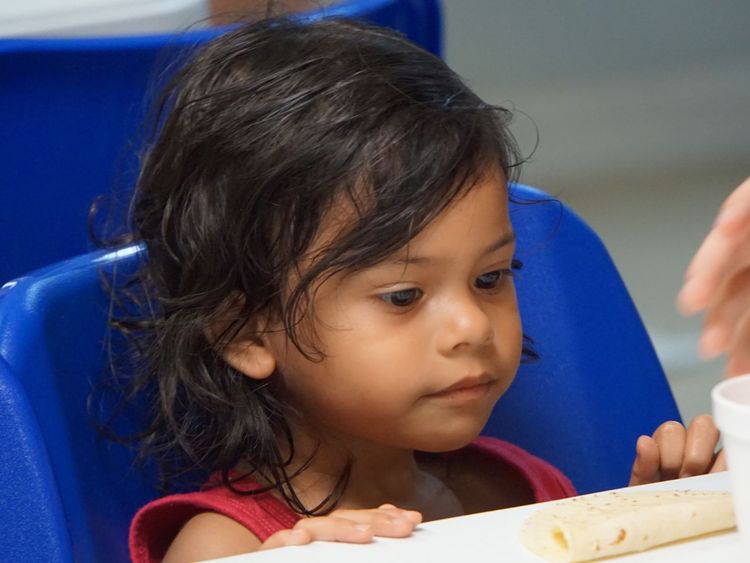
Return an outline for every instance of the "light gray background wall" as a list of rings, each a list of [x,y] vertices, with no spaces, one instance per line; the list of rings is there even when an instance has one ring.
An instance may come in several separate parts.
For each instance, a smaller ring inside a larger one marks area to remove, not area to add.
[[[608,247],[647,325],[685,418],[710,410],[709,389],[720,377],[724,361],[700,362],[695,351],[701,319],[680,317],[673,304],[689,259],[706,233],[723,198],[750,173],[750,0],[444,0],[447,62],[487,101],[518,109],[515,132],[526,152],[532,150],[538,129],[539,144],[521,179],[560,196],[593,225]]]
[[[683,319],[672,306],[686,265],[708,228],[722,199],[750,172],[750,0],[444,0],[447,61],[489,102],[517,108],[518,116],[514,130],[527,154],[540,136],[538,148],[526,166],[522,181],[544,188],[572,205],[599,233],[616,261],[650,332],[686,419],[710,409],[709,389],[720,377],[723,361],[700,362],[694,353],[701,319]],[[35,0],[41,7],[50,0]]]

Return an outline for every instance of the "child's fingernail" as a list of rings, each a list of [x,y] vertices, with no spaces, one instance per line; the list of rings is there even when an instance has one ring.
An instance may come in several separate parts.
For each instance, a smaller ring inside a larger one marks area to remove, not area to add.
[[[390,525],[395,526],[399,526],[406,522],[406,519],[398,516],[389,516],[387,520]]]
[[[642,436],[639,436],[636,442],[636,454],[638,454],[640,450],[643,446],[644,440],[648,437],[644,435],[640,435]]]
[[[370,533],[371,529],[370,525],[366,524],[355,524],[354,528],[360,531]]]
[[[416,511],[408,510],[410,511],[406,511],[406,515],[411,521],[416,522],[421,522],[422,518],[422,516],[420,512]]]

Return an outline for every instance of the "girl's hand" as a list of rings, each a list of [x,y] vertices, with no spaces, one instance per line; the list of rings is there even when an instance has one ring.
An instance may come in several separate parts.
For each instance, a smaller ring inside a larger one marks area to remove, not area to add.
[[[370,543],[375,536],[401,538],[410,536],[415,527],[422,521],[422,516],[419,512],[401,509],[389,504],[385,504],[376,509],[364,510],[335,510],[330,515],[322,517],[303,518],[291,529],[279,531],[271,536],[259,547],[263,550],[287,546],[307,544],[317,540],[353,543]]]
[[[726,470],[724,451],[715,452],[719,437],[719,432],[710,415],[700,415],[691,422],[687,430],[683,425],[675,421],[666,422],[659,426],[652,437],[642,436],[638,439],[636,447],[636,458],[633,465],[629,486],[638,485]]]
[[[700,344],[701,353],[707,358],[726,352],[728,360],[726,371],[729,376],[750,372],[750,177],[725,200],[714,226],[694,257],[685,275],[685,282],[677,300],[678,307],[686,315],[705,310],[705,319]]]

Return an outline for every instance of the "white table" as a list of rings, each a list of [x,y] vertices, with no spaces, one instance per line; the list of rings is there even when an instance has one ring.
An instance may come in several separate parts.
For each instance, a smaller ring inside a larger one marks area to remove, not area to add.
[[[524,520],[542,505],[538,504],[430,522],[420,525],[411,538],[403,539],[377,538],[373,544],[360,545],[326,542],[316,542],[307,546],[291,547],[219,559],[220,563],[260,563],[265,562],[290,563],[322,561],[328,563],[404,562],[497,563],[510,563],[539,562],[543,560],[525,549],[518,541],[519,529]],[[737,531],[729,531],[655,548],[644,552],[612,558],[606,561],[653,563],[738,563],[750,561],[750,554],[741,555]],[[683,489],[729,491],[728,473],[723,472],[714,474],[637,487],[643,490],[658,490]]]

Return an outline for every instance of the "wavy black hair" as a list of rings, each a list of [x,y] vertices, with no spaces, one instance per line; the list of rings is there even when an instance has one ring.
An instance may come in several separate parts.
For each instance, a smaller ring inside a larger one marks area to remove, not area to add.
[[[340,271],[354,271],[377,263],[404,246],[491,167],[501,170],[510,181],[516,178],[520,156],[509,129],[510,111],[483,103],[443,61],[393,31],[337,18],[305,23],[288,19],[272,19],[241,26],[205,45],[174,75],[158,101],[153,136],[145,154],[129,215],[130,240],[145,244],[148,257],[134,276],[117,287],[120,308],[112,323],[130,342],[127,402],[144,395],[149,418],[144,431],[136,436],[142,457],[156,459],[165,488],[192,469],[221,472],[224,485],[236,486],[229,472],[242,461],[264,482],[281,493],[292,508],[305,515],[322,514],[332,509],[346,482],[346,473],[329,497],[317,507],[305,507],[295,493],[287,470],[295,447],[272,381],[257,381],[240,374],[222,360],[222,350],[252,318],[267,314],[282,320],[289,339],[312,360],[323,356],[310,339],[301,338],[295,327],[308,310],[313,283]],[[342,199],[355,211],[335,240],[318,252],[293,288],[285,287],[291,271],[299,267],[331,206]],[[207,328],[220,323],[227,327],[217,339],[207,339]],[[281,449],[277,438],[288,441]]]

